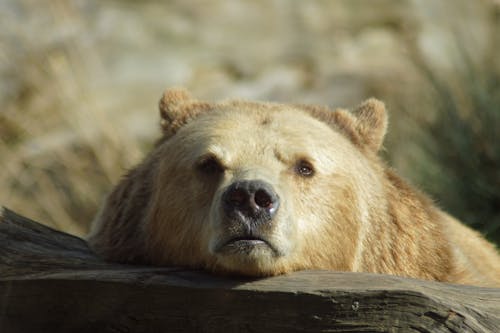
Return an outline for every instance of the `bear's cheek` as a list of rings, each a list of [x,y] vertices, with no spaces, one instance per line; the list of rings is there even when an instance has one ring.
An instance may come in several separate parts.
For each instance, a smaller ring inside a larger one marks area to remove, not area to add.
[[[209,259],[208,251],[209,227],[208,218],[213,189],[209,184],[200,184],[192,174],[185,169],[164,166],[163,173],[159,173],[156,182],[163,185],[154,190],[147,224],[145,228],[149,238],[147,244],[149,253],[155,263],[162,264],[177,264],[197,266],[204,265]]]
[[[302,193],[295,200],[295,224],[293,233],[295,249],[292,262],[300,269],[307,269],[326,268],[336,270],[347,270],[352,266],[359,229],[359,224],[357,211],[358,201],[356,193],[356,187],[348,177],[334,175],[324,179],[317,179],[307,186],[303,186],[294,193]]]

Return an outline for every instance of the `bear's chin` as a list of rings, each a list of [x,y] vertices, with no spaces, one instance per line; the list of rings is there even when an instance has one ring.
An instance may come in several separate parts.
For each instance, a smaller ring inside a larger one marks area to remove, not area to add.
[[[283,255],[273,244],[263,237],[245,236],[236,236],[220,242],[216,247],[214,252],[219,255],[228,256],[238,256],[244,258],[257,258],[270,256],[279,257]]]
[[[239,276],[255,278],[259,278],[273,276],[285,273],[287,272],[277,268],[277,266],[273,260],[269,261],[260,259],[261,260],[248,260],[248,258],[238,258],[233,256],[231,257],[218,258],[216,266],[212,267],[212,271],[217,274],[233,276]]]
[[[276,272],[277,263],[284,255],[274,248],[272,244],[262,239],[234,239],[224,243],[218,247],[214,254],[216,258],[217,264],[215,270],[221,273],[225,273],[245,276],[260,277],[276,275],[281,273]]]

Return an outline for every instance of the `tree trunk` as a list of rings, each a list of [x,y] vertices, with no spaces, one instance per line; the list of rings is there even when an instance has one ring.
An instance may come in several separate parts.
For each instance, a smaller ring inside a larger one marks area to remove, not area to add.
[[[241,332],[500,332],[500,289],[446,284],[385,275],[320,271],[304,271],[265,279],[231,278],[212,275],[204,272],[173,267],[155,267],[122,265],[104,262],[91,252],[84,240],[54,230],[4,209],[0,222],[0,332]]]

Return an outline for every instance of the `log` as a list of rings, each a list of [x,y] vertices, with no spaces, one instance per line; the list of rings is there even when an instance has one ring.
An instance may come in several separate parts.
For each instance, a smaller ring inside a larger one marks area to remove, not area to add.
[[[447,284],[378,274],[320,271],[302,271],[291,274],[262,279],[217,276],[200,271],[178,267],[155,267],[124,265],[105,262],[92,253],[84,240],[52,229],[4,209],[0,218],[0,332],[295,332],[500,332],[500,289]]]

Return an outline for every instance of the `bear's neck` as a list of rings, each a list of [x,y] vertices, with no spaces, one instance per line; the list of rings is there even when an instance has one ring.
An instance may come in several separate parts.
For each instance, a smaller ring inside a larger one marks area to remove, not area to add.
[[[370,213],[370,230],[365,237],[363,259],[359,269],[364,271],[414,277],[432,280],[444,280],[451,270],[450,263],[451,252],[439,218],[440,211],[434,205],[430,199],[404,181],[392,170],[386,169],[384,173],[384,187],[386,203]]]

